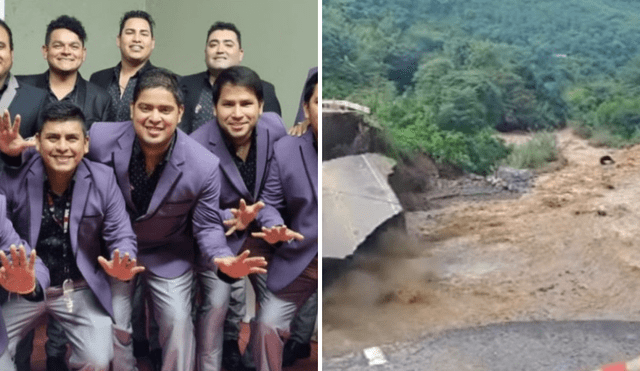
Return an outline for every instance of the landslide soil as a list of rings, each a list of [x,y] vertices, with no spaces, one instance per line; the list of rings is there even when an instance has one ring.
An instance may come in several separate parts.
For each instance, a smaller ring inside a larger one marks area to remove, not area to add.
[[[447,197],[448,202],[433,208],[406,212],[407,232],[392,231],[385,236],[379,254],[356,257],[356,267],[323,293],[323,357],[331,357],[373,346],[404,341],[449,329],[470,327],[510,321],[611,319],[640,321],[640,163],[640,146],[617,150],[593,147],[567,129],[557,133],[557,144],[565,160],[563,165],[537,175],[533,188],[516,199],[498,196],[470,200],[466,197]],[[443,189],[430,189],[412,196],[417,199],[428,199],[430,195]],[[615,164],[601,165],[599,159],[607,154],[615,160]]]

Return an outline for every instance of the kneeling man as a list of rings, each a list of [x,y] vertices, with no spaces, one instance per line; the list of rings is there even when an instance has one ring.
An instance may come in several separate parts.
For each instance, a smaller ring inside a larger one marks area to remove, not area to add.
[[[71,344],[72,349],[70,365],[73,370],[107,370],[113,356],[112,320],[114,314],[110,284],[107,274],[123,281],[129,280],[144,268],[136,266],[135,259],[137,251],[136,240],[115,175],[110,167],[83,159],[89,148],[89,139],[86,133],[84,116],[80,108],[69,102],[57,102],[47,106],[43,114],[43,124],[36,136],[35,144],[38,153],[31,151],[25,152],[23,165],[17,169],[8,169],[0,177],[0,193],[7,195],[8,214],[20,237],[36,249],[50,273],[50,286],[39,301],[31,301],[21,297],[12,297],[2,305],[9,340],[8,345],[9,355],[14,356],[17,342],[33,327],[41,316],[50,314],[60,322]],[[5,112],[2,125],[7,125],[8,117]],[[108,261],[102,257],[103,253],[114,260]]]

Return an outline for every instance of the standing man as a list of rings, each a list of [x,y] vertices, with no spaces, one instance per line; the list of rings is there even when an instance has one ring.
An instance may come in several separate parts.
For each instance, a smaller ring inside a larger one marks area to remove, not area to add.
[[[273,160],[261,199],[268,205],[260,211],[257,220],[263,227],[263,233],[256,233],[252,235],[263,237],[268,243],[274,243],[279,240],[271,236],[278,226],[286,225],[304,235],[304,240],[295,240],[284,243],[274,250],[266,283],[268,289],[262,301],[256,320],[252,322],[250,342],[257,370],[262,371],[278,371],[282,369],[283,342],[280,334],[288,332],[292,318],[299,309],[317,289],[318,219],[318,164],[317,147],[318,125],[318,104],[317,73],[306,82],[304,90],[304,109],[312,130],[308,131],[300,137],[285,136],[275,144]]]
[[[153,30],[154,22],[150,14],[141,10],[132,10],[124,14],[120,22],[120,30],[116,39],[116,43],[121,53],[121,62],[114,67],[99,71],[91,75],[90,81],[106,90],[111,98],[111,119],[118,122],[130,120],[130,105],[132,101],[134,87],[140,74],[153,66],[149,60],[155,45]]]
[[[155,318],[159,326],[159,336],[162,349],[162,370],[193,371],[195,362],[194,329],[191,314],[191,287],[194,263],[207,267],[215,273],[221,272],[235,279],[251,273],[264,273],[266,263],[263,258],[248,258],[249,251],[236,256],[227,246],[219,210],[220,180],[218,158],[181,131],[176,130],[184,111],[183,99],[176,75],[166,70],[153,68],[139,74],[133,93],[131,108],[131,122],[95,124],[91,130],[93,141],[89,157],[113,167],[127,205],[139,246],[138,260],[148,269],[141,277],[146,283]],[[122,364],[114,369],[125,369],[127,362]]]
[[[208,121],[214,118],[212,102],[212,87],[217,77],[224,69],[234,66],[240,65],[244,54],[241,43],[241,37],[240,32],[233,23],[221,22],[216,22],[208,30],[205,48],[205,63],[207,67],[207,71],[183,77],[180,82],[185,95],[185,114],[179,128],[187,133],[191,133]],[[275,93],[275,87],[270,83],[262,80],[264,98],[263,105],[264,112],[275,112],[281,116],[281,108]]]
[[[98,86],[83,79],[78,71],[86,57],[86,50],[85,45],[86,33],[80,21],[73,17],[63,15],[49,23],[46,30],[45,43],[42,47],[43,56],[49,66],[49,70],[41,74],[16,76],[19,81],[39,88],[48,92],[48,103],[66,100],[72,102],[81,108],[86,118],[86,123],[89,128],[93,122],[102,121],[114,121],[109,117],[110,107],[110,98],[106,91]]]
[[[286,135],[283,122],[278,114],[271,112],[263,113],[263,85],[258,75],[248,67],[235,66],[222,71],[215,80],[212,91],[212,98],[215,109],[215,117],[193,133],[191,137],[204,146],[220,159],[221,180],[220,206],[224,220],[234,219],[232,211],[248,203],[247,207],[259,211],[260,206],[254,204],[259,200],[268,171],[275,141]],[[220,370],[222,358],[223,327],[231,292],[231,285],[223,281],[214,273],[204,267],[197,274],[202,296],[202,302],[197,312],[197,371],[207,371]],[[249,248],[254,252],[262,246],[262,250],[270,248],[263,242],[249,236],[249,229],[228,231],[227,236],[227,243],[235,255]],[[244,367],[237,356],[231,364],[228,360],[225,364],[226,369],[242,371]],[[237,349],[237,329],[234,341]]]
[[[0,193],[5,194],[10,205],[8,213],[20,236],[39,251],[41,257],[51,274],[51,287],[44,292],[44,301],[34,302],[19,298],[12,298],[3,304],[9,339],[9,352],[13,357],[19,339],[35,326],[37,319],[46,314],[52,315],[61,324],[71,343],[72,353],[69,363],[74,370],[107,370],[113,356],[112,318],[116,318],[108,275],[125,282],[144,269],[135,265],[136,250],[136,241],[115,176],[110,168],[84,159],[89,147],[89,141],[84,124],[84,116],[80,108],[69,102],[57,102],[47,106],[43,113],[44,123],[34,142],[38,153],[26,152],[23,167],[9,169],[0,176]],[[0,134],[3,139],[1,149],[9,155],[19,155],[7,143],[12,135],[17,135],[19,123],[10,125],[9,115],[6,110],[0,125]],[[107,261],[101,255],[104,250],[113,261]],[[98,268],[98,262],[104,270]]]
[[[23,138],[34,136],[38,128],[40,111],[46,102],[47,96],[46,92],[28,85],[20,83],[10,72],[13,62],[13,42],[11,28],[2,20],[0,20],[0,113],[7,109],[10,113],[12,120],[19,116],[22,123],[20,127],[20,133]],[[0,172],[5,164],[0,159]]]

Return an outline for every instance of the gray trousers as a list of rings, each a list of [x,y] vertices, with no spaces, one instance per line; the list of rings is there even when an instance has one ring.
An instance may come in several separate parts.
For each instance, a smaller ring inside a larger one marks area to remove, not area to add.
[[[113,327],[113,343],[114,359],[112,363],[112,371],[137,371],[136,360],[133,354],[132,329],[131,317],[133,292],[135,287],[135,279],[128,282],[123,282],[113,278],[110,279],[112,294],[112,301],[115,320]]]
[[[196,341],[197,346],[196,351],[196,362],[198,371],[217,371],[221,370],[223,337],[223,329],[232,286],[218,278],[217,274],[210,270],[202,269],[197,272],[197,279],[201,294],[201,302],[197,310]]]
[[[5,349],[0,356],[0,370],[15,371],[15,365],[10,356],[8,349]]]
[[[10,295],[9,300],[2,305],[3,313],[9,338],[8,351],[11,357],[14,358],[18,341],[33,328],[39,317],[49,314],[59,321],[71,344],[71,356],[68,362],[73,370],[107,370],[113,357],[112,320],[87,286],[76,290],[72,293],[73,309],[70,314],[62,296],[45,295],[47,299],[36,303],[28,301],[17,295]]]
[[[314,332],[318,311],[318,292],[316,291],[309,298],[298,311],[291,323],[290,330],[290,339],[302,344],[310,342]]]
[[[275,294],[266,288],[265,294],[260,302],[260,308],[255,319],[251,323],[251,334],[249,342],[257,371],[280,371],[282,367],[282,354],[284,345],[283,338],[288,337],[291,322],[297,312],[313,293],[317,292],[317,259],[314,259],[300,276],[284,289]],[[254,276],[251,281],[266,281],[265,275]]]
[[[193,371],[195,364],[195,344],[194,327],[191,312],[192,305],[191,296],[191,290],[193,278],[193,271],[189,270],[179,277],[171,278],[165,278],[158,276],[147,270],[139,275],[138,279],[144,279],[147,286],[149,302],[156,321],[159,327],[159,340],[163,355],[163,362],[162,371]],[[131,300],[121,302],[123,307],[121,320],[129,322],[129,326],[122,326],[130,330],[131,310]],[[133,359],[133,351],[132,346],[128,346],[122,350],[128,353],[127,358]],[[134,285],[130,284],[132,290]]]

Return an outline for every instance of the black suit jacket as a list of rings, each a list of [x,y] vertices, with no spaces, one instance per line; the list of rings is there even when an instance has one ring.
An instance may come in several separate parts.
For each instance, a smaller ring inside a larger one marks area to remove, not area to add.
[[[87,128],[89,128],[94,122],[109,121],[113,120],[109,117],[110,109],[110,98],[107,92],[102,88],[90,82],[87,82],[78,72],[78,79],[76,84],[77,92],[77,102],[73,102],[80,107],[85,115]],[[49,87],[47,75],[48,71],[41,74],[16,76],[17,80],[44,90],[48,92]]]
[[[200,94],[202,90],[208,82],[208,71],[182,77],[180,82],[184,95],[185,112],[179,127],[188,134],[193,131],[191,123],[195,115],[195,110],[199,102]],[[281,108],[275,92],[275,87],[270,83],[262,80],[264,105],[263,112],[274,112],[281,116]]]
[[[8,107],[12,123],[18,113],[21,117],[20,133],[23,138],[27,138],[35,135],[41,122],[41,112],[47,101],[47,91],[46,91],[18,81],[18,86],[15,96]],[[0,172],[5,164],[0,158]]]

